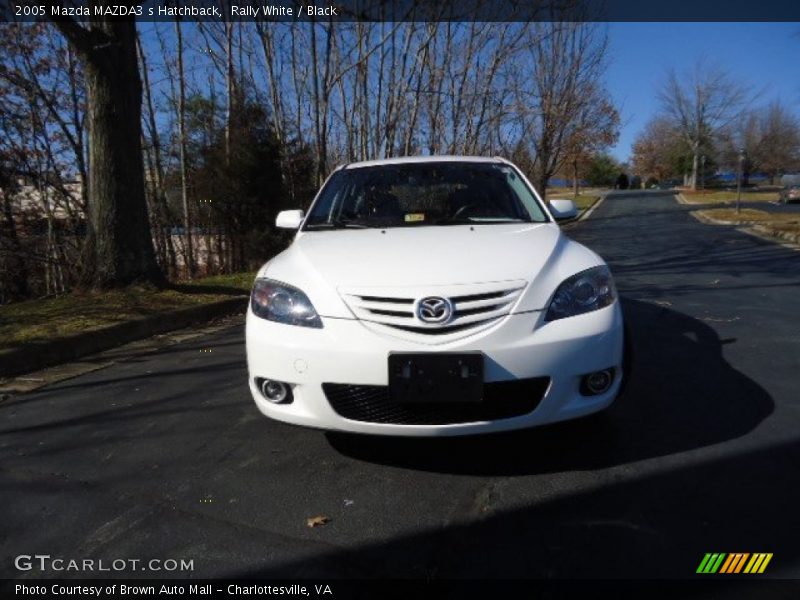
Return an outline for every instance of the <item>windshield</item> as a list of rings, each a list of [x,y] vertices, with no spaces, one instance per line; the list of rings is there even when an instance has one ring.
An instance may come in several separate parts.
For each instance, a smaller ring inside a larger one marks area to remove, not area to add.
[[[434,225],[487,224],[518,222],[544,222],[548,220],[532,192],[513,167],[502,164],[457,162],[437,163],[412,163],[343,169],[335,173],[325,186],[306,220],[305,229],[356,228],[380,228]]]

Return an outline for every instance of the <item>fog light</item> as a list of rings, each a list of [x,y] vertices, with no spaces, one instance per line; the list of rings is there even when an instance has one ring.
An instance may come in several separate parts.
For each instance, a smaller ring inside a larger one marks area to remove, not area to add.
[[[582,379],[581,386],[581,393],[588,396],[593,395],[599,395],[609,390],[614,380],[614,369],[606,369],[585,375]]]
[[[284,404],[291,403],[293,399],[290,387],[285,383],[278,381],[266,379],[255,380],[264,398],[270,402],[276,404]]]

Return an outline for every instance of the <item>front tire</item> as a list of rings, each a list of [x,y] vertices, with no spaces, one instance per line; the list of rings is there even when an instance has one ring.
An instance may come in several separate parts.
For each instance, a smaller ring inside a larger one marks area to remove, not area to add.
[[[634,355],[631,331],[627,321],[625,321],[623,331],[623,345],[622,368],[622,382],[619,390],[612,405],[616,404],[620,399],[624,397],[633,372]]]

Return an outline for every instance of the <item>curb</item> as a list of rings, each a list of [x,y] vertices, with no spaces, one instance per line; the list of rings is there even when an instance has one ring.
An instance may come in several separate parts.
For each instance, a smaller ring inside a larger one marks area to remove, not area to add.
[[[800,245],[800,233],[795,233],[784,231],[776,230],[764,225],[754,224],[756,225],[752,225],[752,230],[757,233],[774,239],[790,243],[796,245]]]
[[[702,214],[698,211],[693,211],[689,214],[699,221],[706,224],[736,227],[740,231],[753,235],[765,240],[775,242],[794,249],[800,249],[800,233],[785,232],[773,229],[769,226],[755,223],[751,221],[722,221]]]
[[[578,222],[582,221],[586,219],[605,201],[606,197],[610,195],[612,192],[607,192],[600,195],[596,201],[588,208],[581,213],[573,222]]]
[[[674,196],[679,203],[685,205],[698,207],[712,205],[720,204],[719,201],[715,202],[693,202],[686,198],[682,191],[674,194]],[[723,201],[721,204],[726,204]]]
[[[7,377],[28,373],[107,350],[137,340],[211,320],[220,317],[245,312],[247,305],[247,297],[235,297],[216,302],[149,316],[144,318],[69,336],[46,342],[34,342],[0,352],[0,376]]]
[[[576,217],[566,220],[560,221],[558,225],[562,226],[573,225],[586,219],[591,215],[594,210],[600,206],[607,196],[611,195],[612,192],[609,191],[601,193],[595,201],[589,207],[584,210]]]
[[[708,224],[728,226],[732,226],[736,227],[751,224],[747,221],[727,221],[719,220],[701,213],[699,210],[688,213],[692,216],[697,220],[703,223]]]

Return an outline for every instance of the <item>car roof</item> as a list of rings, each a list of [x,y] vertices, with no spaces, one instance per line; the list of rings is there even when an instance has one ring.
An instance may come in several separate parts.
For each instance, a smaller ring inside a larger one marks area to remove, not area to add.
[[[390,158],[349,163],[341,166],[340,169],[351,169],[386,165],[424,163],[450,162],[504,164],[509,164],[508,161],[500,157],[465,156],[451,155],[432,155],[428,156],[411,156]]]

